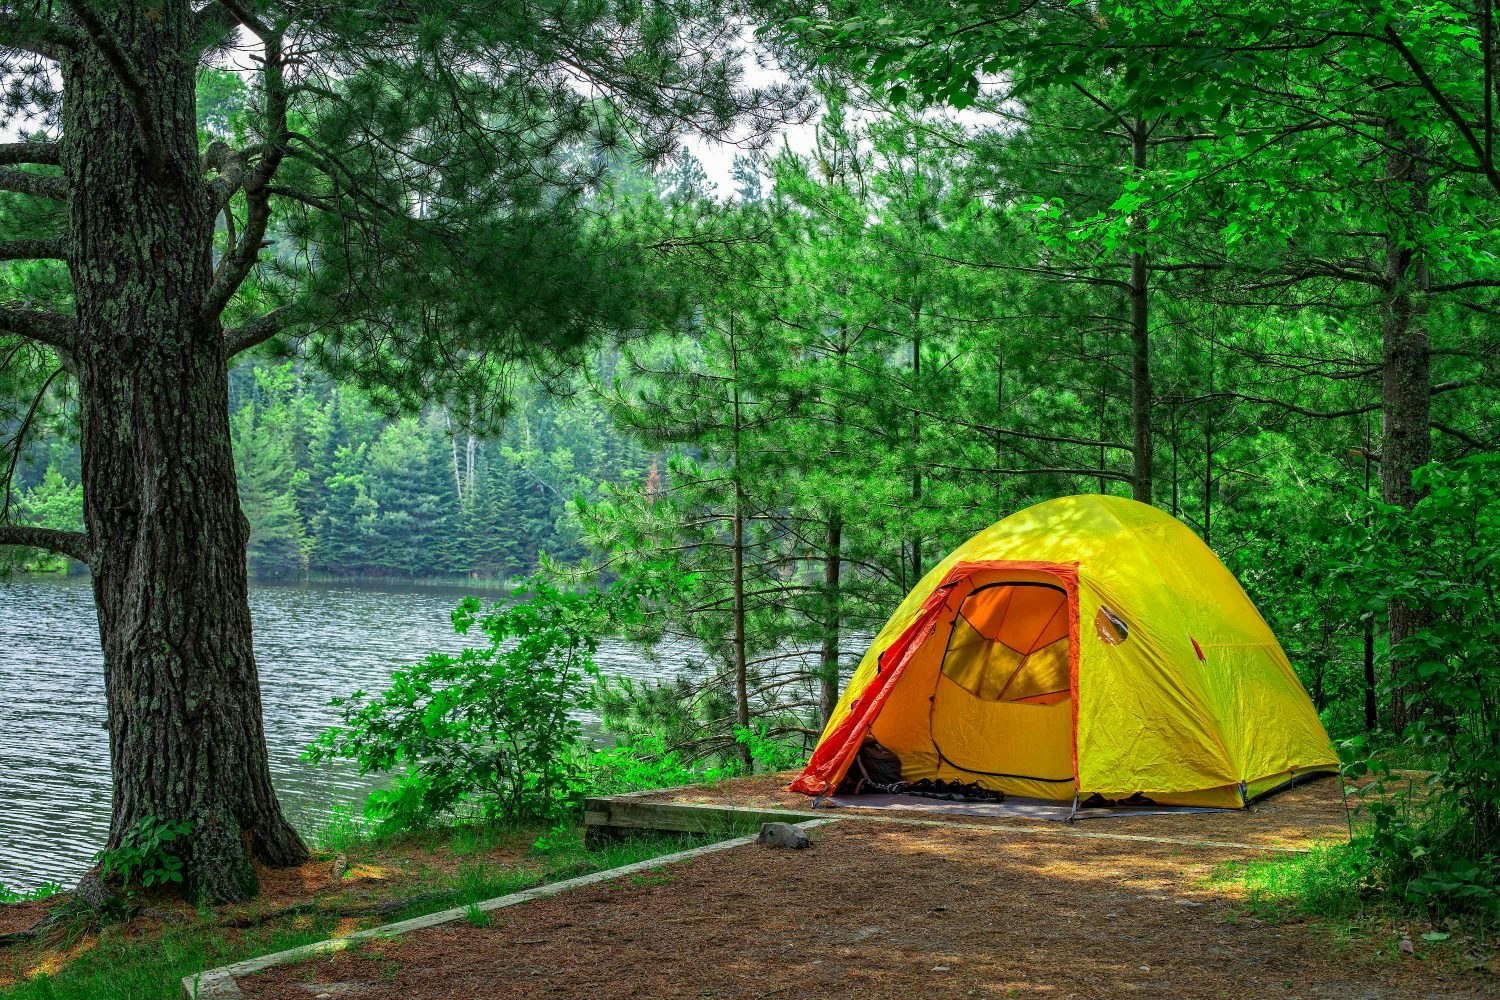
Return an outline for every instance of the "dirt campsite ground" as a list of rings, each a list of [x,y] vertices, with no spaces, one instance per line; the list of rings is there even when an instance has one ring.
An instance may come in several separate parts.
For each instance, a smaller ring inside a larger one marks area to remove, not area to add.
[[[1140,815],[1127,814],[1080,821],[1076,827],[1079,831],[1241,843],[1271,846],[1298,847],[1347,838],[1351,820],[1347,806],[1358,806],[1358,797],[1346,803],[1339,780],[1325,776],[1260,800],[1251,809]],[[796,772],[726,780],[715,784],[667,789],[639,795],[640,800],[808,812],[813,799],[786,789]],[[1063,827],[1057,822],[1002,814],[994,816],[935,816],[971,824],[989,824],[1057,832]],[[842,808],[828,815],[891,815],[883,811]]]
[[[691,997],[695,998],[1117,996],[1484,997],[1500,996],[1500,978],[1450,951],[1427,950],[1416,930],[1392,924],[1336,933],[1329,925],[1292,917],[1262,922],[1215,872],[1225,863],[1267,856],[1256,850],[1065,835],[1057,829],[1013,830],[861,822],[852,818],[811,830],[814,846],[804,852],[740,846],[652,872],[616,879],[493,913],[485,927],[462,920],[239,979],[240,990],[258,1000],[306,1000],[310,997],[403,998]],[[1288,792],[1275,812],[1137,818],[1100,822],[1087,830],[1221,840],[1304,839],[1331,795],[1340,802],[1335,782]],[[1323,818],[1335,835],[1344,823],[1342,807]],[[1409,934],[1421,946],[1406,954],[1399,942]]]

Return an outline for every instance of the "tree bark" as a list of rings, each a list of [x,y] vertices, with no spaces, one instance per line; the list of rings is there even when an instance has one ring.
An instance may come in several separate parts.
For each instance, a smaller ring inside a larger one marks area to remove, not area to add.
[[[842,539],[843,522],[841,513],[835,508],[828,512],[825,540],[823,633],[820,655],[820,706],[824,725],[830,719],[838,702],[840,691],[840,662]]]
[[[240,509],[229,435],[226,350],[219,318],[201,309],[212,278],[213,198],[200,176],[194,97],[196,65],[180,53],[193,51],[192,9],[187,2],[163,2],[148,9],[129,3],[95,15],[123,62],[88,51],[62,58],[64,128],[59,157],[70,190],[68,252],[77,312],[76,372],[79,385],[85,518],[92,545],[93,583],[103,652],[114,787],[109,849],[144,817],[192,823],[181,849],[187,895],[213,902],[248,898],[257,889],[251,855],[275,866],[304,861],[307,849],[282,814],[270,778],[247,595],[246,556],[248,524]],[[151,66],[151,88],[133,87],[129,66]]]
[[[732,465],[734,506],[732,522],[732,574],[733,640],[737,723],[740,729],[748,729],[750,725],[746,620],[747,613],[744,587],[746,498],[743,486],[741,460],[741,435],[743,427],[737,351],[731,327],[730,346],[732,389]],[[741,759],[747,773],[753,768],[753,760],[748,743],[740,742]]]
[[[1385,294],[1382,335],[1382,434],[1380,472],[1383,501],[1409,509],[1420,499],[1411,479],[1415,470],[1431,460],[1431,384],[1424,294],[1428,281],[1428,268],[1417,246],[1425,234],[1420,232],[1427,209],[1427,171],[1420,157],[1412,155],[1411,145],[1418,143],[1395,124],[1387,128],[1386,174],[1394,200],[1385,238]],[[1404,673],[1404,663],[1393,651],[1428,623],[1428,611],[1393,601],[1387,609],[1393,680]],[[1408,692],[1397,680],[1392,689],[1392,727],[1399,734],[1410,721]]]
[[[1004,384],[1005,372],[1003,355],[997,355],[996,364],[996,425],[1004,422],[1005,403]],[[994,459],[994,468],[998,470],[1004,467],[1003,455],[1004,451],[1003,435],[997,432],[991,436]],[[996,521],[1003,519],[1005,515],[1002,496],[1001,479],[997,474],[994,478],[994,500]]]
[[[920,450],[922,425],[918,407],[914,407],[912,414],[912,460],[911,483],[912,515],[914,522],[920,515],[923,491]],[[922,341],[920,323],[922,303],[916,302],[911,309],[912,317],[911,364],[913,396],[920,401],[922,371],[921,366]],[[923,540],[920,534],[913,532],[909,539],[909,562],[911,573],[910,581],[903,581],[906,587],[914,586],[923,577]]]
[[[1149,286],[1145,244],[1148,230],[1144,213],[1138,210],[1132,222],[1135,245],[1130,256],[1130,278],[1129,283],[1131,366],[1131,411],[1133,438],[1132,498],[1150,505],[1153,500],[1154,443],[1152,422],[1153,388],[1150,360],[1149,315]],[[1146,168],[1148,130],[1144,121],[1137,118],[1132,129],[1132,166],[1138,174]]]

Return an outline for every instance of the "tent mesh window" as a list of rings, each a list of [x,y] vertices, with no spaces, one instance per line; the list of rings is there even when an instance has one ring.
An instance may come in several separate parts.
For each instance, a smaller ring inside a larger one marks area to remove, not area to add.
[[[1070,697],[1068,603],[1064,589],[1039,583],[999,583],[977,588],[964,602],[956,619],[943,660],[942,673],[956,684],[981,700],[1050,705]]]

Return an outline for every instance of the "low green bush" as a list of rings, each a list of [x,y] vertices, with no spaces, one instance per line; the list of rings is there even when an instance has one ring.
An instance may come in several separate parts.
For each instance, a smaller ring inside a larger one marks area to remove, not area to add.
[[[13,890],[0,883],[0,904],[46,899],[64,891],[64,887],[58,883],[49,881],[35,888],[28,890]]]
[[[1338,574],[1358,612],[1379,616],[1391,602],[1425,611],[1423,625],[1389,652],[1385,693],[1398,693],[1412,715],[1401,735],[1400,756],[1423,762],[1429,770],[1419,784],[1392,771],[1393,754],[1357,738],[1346,747],[1346,776],[1366,783],[1355,807],[1368,822],[1361,835],[1377,868],[1379,883],[1400,900],[1438,915],[1463,912],[1500,920],[1500,643],[1500,455],[1486,455],[1419,469],[1413,481],[1423,495],[1412,510],[1374,503],[1367,527],[1350,528],[1349,558]]]
[[[146,888],[183,883],[183,862],[174,849],[175,841],[191,832],[192,824],[185,821],[162,821],[153,816],[145,816],[126,832],[116,848],[101,853],[96,857],[102,879],[118,878],[123,888],[129,890],[137,885]]]
[[[371,792],[364,809],[378,834],[419,829],[458,814],[485,822],[547,823],[575,813],[588,786],[589,759],[577,713],[590,707],[599,672],[594,659],[601,639],[636,620],[652,594],[651,583],[630,583],[599,591],[567,592],[536,576],[522,583],[507,602],[486,606],[474,597],[465,598],[451,615],[458,635],[480,632],[488,641],[454,655],[435,652],[416,664],[394,671],[389,688],[374,696],[361,692],[331,702],[341,710],[341,723],[325,731],[303,756],[314,763],[338,756],[356,761],[362,773],[392,773],[396,779],[390,788]]]
[[[734,727],[735,741],[747,748],[755,771],[763,773],[773,773],[790,769],[805,763],[807,752],[800,737],[794,740],[774,731],[764,723],[758,722],[748,727]]]
[[[590,790],[595,794],[604,795],[711,782],[734,776],[738,772],[733,766],[715,766],[691,761],[684,753],[669,746],[664,735],[645,732],[622,736],[616,746],[591,752],[588,765]]]

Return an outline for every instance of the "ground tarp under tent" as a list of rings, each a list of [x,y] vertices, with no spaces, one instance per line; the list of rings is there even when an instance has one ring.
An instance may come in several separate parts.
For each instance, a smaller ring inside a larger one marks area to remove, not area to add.
[[[1338,761],[1317,713],[1276,639],[1235,578],[1190,528],[1156,508],[1120,497],[1089,495],[1056,499],[1018,512],[974,537],[931,570],[908,596],[867,650],[794,790],[817,796],[839,787],[870,738],[899,757],[902,781],[959,781],[1015,796],[1047,800],[1125,800],[1166,805],[1237,807],[1301,775],[1336,770]]]

